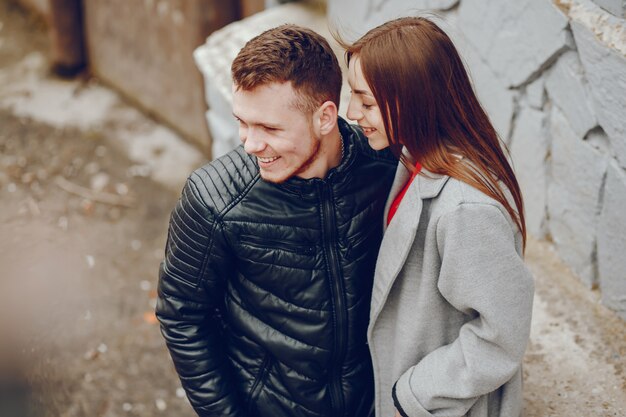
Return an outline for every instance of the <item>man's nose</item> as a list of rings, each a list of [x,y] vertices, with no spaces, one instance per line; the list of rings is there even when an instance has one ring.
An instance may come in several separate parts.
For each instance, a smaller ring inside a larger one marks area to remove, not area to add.
[[[244,138],[242,139],[244,143],[244,150],[249,154],[255,154],[263,151],[266,145],[259,135],[256,129],[252,129],[248,128]]]

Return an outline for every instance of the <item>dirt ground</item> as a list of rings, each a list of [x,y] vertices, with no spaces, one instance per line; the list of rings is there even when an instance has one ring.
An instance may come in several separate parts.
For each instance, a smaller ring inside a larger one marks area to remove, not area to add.
[[[596,417],[626,417],[626,322],[601,304],[599,291],[590,291],[564,266],[557,256],[551,244],[530,239],[526,253],[526,261],[535,276],[536,289],[530,342],[526,354],[524,366],[525,384],[525,416],[558,417],[565,416]]]
[[[168,213],[177,196],[147,178],[129,176],[130,161],[110,147],[97,135],[87,137],[78,131],[60,130],[14,117],[0,110],[0,171],[3,185],[0,191],[0,262],[3,272],[0,284],[2,299],[1,313],[4,356],[4,367],[33,392],[22,393],[29,396],[25,404],[38,407],[44,416],[108,416],[121,415],[152,416],[165,406],[172,415],[191,415],[184,400],[176,396],[178,385],[152,313],[158,264],[162,256]],[[109,178],[103,192],[129,197],[128,207],[105,204],[66,191],[54,181],[60,176],[70,183],[89,189],[94,181]]]
[[[60,126],[22,115],[9,106],[0,106],[0,319],[0,417],[40,417],[193,416],[170,361],[153,314],[158,264],[162,260],[168,216],[178,196],[176,185],[166,185],[120,148],[107,123],[84,128]],[[589,291],[562,265],[549,243],[530,240],[526,258],[535,275],[537,286],[531,338],[525,362],[526,416],[626,416],[626,323],[600,304],[598,291]],[[4,70],[28,59],[34,51],[45,55],[48,45],[43,25],[7,2],[0,0],[0,104],[3,84],[13,82]],[[85,86],[95,81],[85,78]]]
[[[14,115],[4,108],[0,113],[0,350],[0,413],[2,417],[51,416],[150,416],[161,415],[194,416],[182,392],[153,315],[157,269],[162,256],[169,213],[178,195],[153,181],[141,168],[107,140],[100,130],[83,131],[71,128],[58,128]],[[34,50],[46,52],[47,40],[40,24],[3,1],[0,5],[0,68],[14,64]],[[111,198],[111,204],[95,201]]]

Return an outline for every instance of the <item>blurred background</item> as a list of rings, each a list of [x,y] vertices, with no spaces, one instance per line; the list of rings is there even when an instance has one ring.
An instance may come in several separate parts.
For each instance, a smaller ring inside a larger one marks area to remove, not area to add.
[[[626,2],[622,0],[228,0],[0,0],[0,371],[0,417],[85,416],[194,416],[172,366],[154,315],[158,266],[163,256],[169,214],[190,171],[238,145],[237,129],[230,110],[230,62],[246,41],[263,30],[286,22],[308,26],[330,38],[332,30],[352,41],[374,26],[394,17],[427,13],[450,34],[464,57],[482,103],[504,142],[508,145],[525,198],[530,239],[526,256],[537,282],[532,334],[525,362],[526,416],[626,416],[626,123]],[[344,115],[349,93],[345,85],[340,110]],[[331,41],[342,63],[342,50]]]

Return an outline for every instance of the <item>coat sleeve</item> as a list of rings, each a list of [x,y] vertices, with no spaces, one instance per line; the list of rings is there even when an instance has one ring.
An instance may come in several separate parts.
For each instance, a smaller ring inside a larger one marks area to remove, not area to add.
[[[534,287],[533,279],[516,248],[515,227],[508,216],[499,207],[490,204],[464,203],[442,216],[437,225],[437,244],[441,259],[441,268],[438,283],[439,292],[453,307],[467,315],[468,319],[461,328],[456,340],[429,353],[417,364],[406,371],[395,384],[393,394],[397,408],[407,417],[446,416],[464,416],[478,398],[497,389],[506,383],[520,368],[529,337]]]
[[[161,326],[161,330],[178,374],[189,399],[197,414],[202,417],[216,416],[239,417],[244,416],[232,379],[232,374],[220,336],[221,331],[220,308],[223,297],[225,276],[229,273],[231,262],[223,239],[219,222],[215,220],[215,216],[202,199],[194,181],[190,178],[183,190],[182,195],[171,216],[166,247],[166,256],[160,267],[156,314]]]

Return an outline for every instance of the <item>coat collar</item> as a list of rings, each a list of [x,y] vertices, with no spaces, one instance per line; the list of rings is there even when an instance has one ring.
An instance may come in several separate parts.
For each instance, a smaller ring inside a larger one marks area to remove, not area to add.
[[[378,316],[386,300],[393,283],[404,265],[415,240],[425,200],[437,197],[450,177],[446,175],[435,174],[423,168],[409,187],[391,223],[386,227],[389,209],[394,199],[402,189],[411,176],[410,171],[400,162],[396,171],[396,175],[385,206],[384,215],[385,231],[381,245],[377,262],[371,302],[370,324],[369,335]]]
[[[413,194],[409,197],[410,203],[407,201],[403,206],[413,206],[417,199],[429,199],[437,197],[450,176],[432,173],[423,167],[420,172],[408,189],[403,200],[407,198],[407,195]],[[400,162],[397,167],[394,179],[384,209],[384,226],[386,231],[387,224],[387,220],[390,208],[395,198],[400,192],[411,176],[411,172]],[[404,147],[403,152],[411,162],[415,161],[408,155],[408,153]]]

